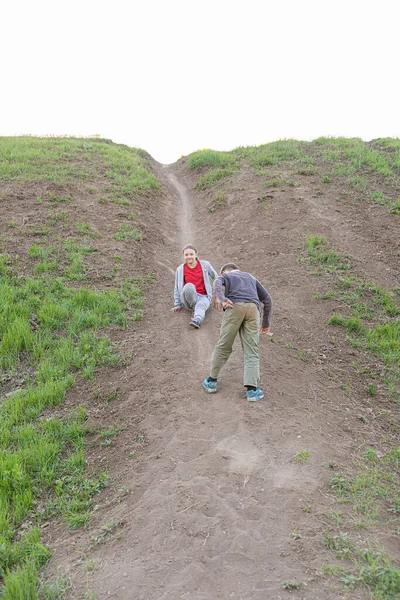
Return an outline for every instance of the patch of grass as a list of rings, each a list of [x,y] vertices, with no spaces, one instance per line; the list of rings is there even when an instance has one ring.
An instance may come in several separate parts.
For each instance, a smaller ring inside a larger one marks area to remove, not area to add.
[[[0,141],[0,181],[16,180],[44,182],[49,181],[63,187],[66,183],[92,179],[92,184],[98,179],[99,165],[108,183],[109,196],[132,199],[136,195],[146,195],[161,188],[157,178],[152,174],[148,164],[147,154],[142,150],[112,143],[108,140],[99,138],[45,137],[22,136],[18,137],[2,137]],[[62,188],[50,192],[48,199],[57,204],[68,203],[73,199]],[[95,189],[94,185],[89,185],[87,189],[92,193]]]
[[[390,211],[391,213],[396,215],[400,215],[400,197],[399,199],[390,203]]]
[[[224,152],[207,149],[192,153],[189,155],[187,164],[190,169],[198,169],[203,167],[222,168],[233,167],[238,161],[238,157],[232,152]]]
[[[341,575],[344,571],[344,567],[339,565],[327,563],[326,563],[321,566],[321,572],[325,574],[329,574],[337,577]]]
[[[50,582],[40,582],[38,592],[40,600],[63,600],[67,591],[70,589],[71,585],[64,577],[61,576]]]
[[[285,185],[287,183],[285,179],[277,177],[277,178],[270,179],[266,179],[265,182],[264,181],[266,187],[281,187]]]
[[[111,520],[101,527],[100,531],[90,537],[90,543],[87,548],[88,551],[100,545],[104,544],[107,540],[112,539],[117,539],[121,537],[120,528],[121,524],[119,521]]]
[[[232,175],[235,171],[235,169],[230,167],[224,168],[215,168],[211,169],[204,175],[200,178],[195,186],[195,189],[203,190],[211,187],[215,185],[219,181],[223,179]]]
[[[39,530],[33,527],[19,540],[16,534],[24,520],[46,519],[62,514],[69,528],[85,525],[89,519],[93,505],[92,496],[108,482],[105,472],[87,478],[84,445],[87,432],[86,411],[82,408],[58,418],[52,414],[52,409],[62,403],[70,387],[79,379],[91,379],[97,367],[104,365],[116,365],[120,361],[115,344],[107,337],[101,334],[101,328],[114,325],[126,327],[131,319],[140,318],[143,288],[148,278],[140,277],[125,279],[117,289],[102,291],[86,288],[68,287],[63,280],[40,277],[16,277],[8,267],[0,277],[0,366],[3,372],[13,374],[22,368],[31,373],[20,390],[2,400],[0,411],[0,577],[4,577],[4,597],[17,598],[21,587],[26,591],[37,589],[37,571],[48,558],[50,552],[40,544]],[[91,247],[79,247],[72,240],[66,247],[73,251],[89,252]],[[41,258],[46,251],[40,246],[32,246],[29,254]],[[107,431],[107,436],[115,435],[117,430]],[[25,564],[28,555],[31,567],[27,568]]]
[[[286,139],[255,147],[249,147],[245,149],[246,154],[250,159],[251,163],[256,167],[263,167],[272,165],[276,165],[299,158],[301,154],[300,150],[302,143],[295,140]]]
[[[384,380],[391,394],[400,398],[400,320],[398,316],[400,312],[400,307],[395,296],[395,290],[387,290],[374,283],[364,281],[352,275],[343,277],[340,273],[342,266],[350,270],[350,263],[344,263],[344,259],[333,249],[327,246],[327,239],[323,236],[314,235],[307,238],[307,246],[311,264],[319,263],[319,268],[333,275],[331,281],[336,291],[330,290],[323,295],[319,292],[319,297],[335,299],[339,303],[344,303],[348,316],[335,311],[327,322],[331,325],[339,325],[346,329],[348,341],[355,347],[370,350],[382,360],[385,371]],[[368,389],[372,396],[375,388],[371,385]],[[333,265],[328,269],[327,264]]]
[[[117,232],[115,233],[114,238],[119,241],[139,241],[142,237],[142,233],[135,227],[131,223],[127,222],[123,222],[119,224]]]
[[[93,378],[97,369],[103,365],[118,365],[132,359],[128,356],[118,356],[117,345],[101,332],[104,327],[127,327],[129,323],[142,317],[142,290],[150,278],[133,277],[122,280],[116,289],[103,291],[68,285],[67,279],[78,281],[86,278],[85,255],[95,251],[91,246],[68,240],[63,248],[59,239],[52,237],[52,246],[46,246],[45,240],[32,244],[28,252],[34,276],[19,277],[11,267],[18,260],[3,252],[0,257],[0,368],[8,381],[18,381],[18,388],[2,400],[0,407],[0,576],[4,582],[2,590],[5,598],[59,598],[63,592],[59,583],[52,585],[38,584],[37,572],[49,558],[50,552],[41,544],[39,523],[60,515],[70,528],[86,525],[93,509],[93,495],[107,484],[107,473],[86,473],[85,439],[89,431],[85,409],[81,407],[72,412],[63,410],[60,417],[55,414],[73,385],[80,380]],[[78,180],[92,180],[90,185],[79,185],[80,189],[93,194],[101,184],[105,199],[133,201],[136,195],[147,195],[161,186],[148,167],[146,154],[139,150],[113,144],[105,140],[23,138],[0,138],[0,181],[35,182],[37,189],[45,182],[51,182],[36,200],[36,204],[53,203],[45,222],[19,229],[19,233],[40,236],[54,235],[54,226],[68,223],[68,210],[60,210],[73,200]],[[77,223],[79,233],[92,234],[90,225]],[[109,440],[116,435],[115,429],[106,431]],[[16,230],[19,224],[15,221],[9,224]]]
[[[382,191],[373,189],[377,181],[383,180],[389,184],[398,180],[400,161],[400,152],[398,146],[398,140],[389,138],[382,144],[375,141],[367,143],[358,138],[319,138],[313,142],[321,147],[321,155],[322,159],[332,164],[334,173],[346,177],[347,182],[355,191],[362,192],[364,197],[387,207],[396,215],[398,209],[391,210],[391,206],[395,200],[386,197]]]
[[[216,192],[212,198],[212,199],[208,206],[208,211],[211,212],[225,205],[227,200],[227,194],[225,190],[221,189]]]
[[[307,246],[310,264],[318,264],[323,265],[326,271],[330,272],[340,270],[350,270],[350,265],[349,260],[337,253],[333,248],[329,246],[325,236],[313,235],[309,235],[307,238]]]
[[[68,211],[57,211],[49,215],[49,219],[51,224],[53,225],[60,224],[66,224],[68,219],[69,215]]]
[[[336,551],[336,558],[347,561],[344,566],[326,564],[321,568],[322,572],[339,578],[339,581],[348,587],[364,586],[368,591],[371,598],[378,600],[393,600],[400,595],[400,571],[393,567],[391,558],[380,546],[374,546],[367,548],[361,548],[351,540],[348,534],[340,532],[337,536],[330,536],[324,531],[323,542],[330,550]],[[351,567],[347,567],[350,561]]]
[[[116,390],[115,390],[107,394],[101,398],[102,402],[104,405],[105,406],[109,406],[112,401],[120,399],[119,392]]]
[[[79,233],[84,234],[89,234],[93,232],[91,225],[90,225],[86,223],[80,223],[78,222],[74,224],[75,228]]]
[[[127,428],[123,425],[119,425],[121,426],[110,426],[104,429],[99,431],[96,439],[97,441],[110,440],[114,437],[116,437],[120,432],[125,430]]]
[[[57,267],[58,266],[56,261],[51,261],[49,262],[45,260],[46,261],[41,261],[37,262],[34,268],[34,274],[37,275],[45,274],[51,272],[56,271]]]
[[[329,511],[328,512],[329,516],[334,520],[336,527],[340,527],[339,526],[343,520],[343,513],[340,511],[335,511],[331,510]]]
[[[69,203],[73,200],[70,194],[60,195],[58,195],[52,192],[50,192],[48,196],[49,201],[58,204]]]
[[[295,454],[292,458],[292,462],[296,463],[305,464],[307,463],[310,455],[310,452],[306,450],[301,450],[299,453]]]
[[[316,168],[310,165],[303,165],[305,166],[300,166],[297,170],[297,174],[307,176],[311,176],[317,173],[317,172]]]
[[[300,532],[299,527],[297,524],[291,534],[291,536],[294,540],[298,540],[302,538],[302,534]]]
[[[346,477],[339,473],[334,473],[330,482],[330,487],[338,498],[350,503],[353,513],[353,518],[356,523],[362,523],[364,527],[368,527],[377,520],[388,503],[393,503],[400,494],[400,483],[398,479],[397,472],[399,465],[399,448],[396,446],[379,456],[374,448],[370,448],[363,452],[360,459],[355,462],[356,470],[355,475]]]
[[[347,496],[349,493],[349,484],[346,478],[342,474],[338,473],[334,473],[332,477],[330,482],[330,486],[334,492],[342,498]]]
[[[300,349],[299,352],[299,357],[302,361],[307,362],[311,359],[310,354],[307,350],[303,349]]]
[[[51,255],[53,251],[53,247],[49,246],[45,247],[42,246],[37,244],[34,244],[29,247],[28,252],[28,256],[32,258],[39,258],[43,261],[46,261],[49,256],[50,255]]]
[[[3,600],[38,600],[38,595],[37,591],[38,585],[38,578],[37,567],[33,564],[24,564],[23,566],[19,566],[13,571],[4,575],[4,585],[2,591],[2,596]]]
[[[305,584],[302,582],[287,581],[282,583],[282,588],[285,590],[298,590]]]
[[[64,273],[66,278],[72,281],[83,281],[87,278],[86,271],[81,253],[70,254],[70,264],[65,268]]]

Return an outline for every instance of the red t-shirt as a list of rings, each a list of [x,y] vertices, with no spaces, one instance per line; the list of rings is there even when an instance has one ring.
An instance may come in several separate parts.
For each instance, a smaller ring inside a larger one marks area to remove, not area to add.
[[[184,267],[184,280],[185,284],[189,283],[193,283],[195,286],[198,294],[207,295],[207,292],[205,287],[202,267],[200,261],[197,261],[196,267],[190,268],[185,262]]]

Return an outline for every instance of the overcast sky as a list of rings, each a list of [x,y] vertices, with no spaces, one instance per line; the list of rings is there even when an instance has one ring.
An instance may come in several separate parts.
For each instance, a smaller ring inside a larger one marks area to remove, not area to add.
[[[231,149],[240,145],[255,145],[287,137],[308,140],[324,135],[357,136],[367,140],[377,137],[400,137],[399,100],[399,19],[396,1],[369,2],[354,0],[327,2],[320,0],[204,0],[196,2],[192,0],[70,1],[14,0],[1,10],[0,41],[1,62],[0,135],[37,134],[101,135],[117,142],[144,148],[158,161],[167,163],[200,148]]]

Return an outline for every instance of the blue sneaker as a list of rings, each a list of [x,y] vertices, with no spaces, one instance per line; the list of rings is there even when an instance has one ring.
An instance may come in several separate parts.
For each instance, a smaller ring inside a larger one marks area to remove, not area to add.
[[[217,392],[217,381],[211,381],[209,375],[202,383],[204,389],[209,393],[213,393]]]
[[[250,402],[255,402],[260,400],[264,398],[264,393],[262,389],[258,387],[254,390],[248,390],[247,393],[247,400]]]
[[[201,322],[199,320],[195,319],[191,319],[190,323],[188,324],[194,328],[200,328],[201,324]]]

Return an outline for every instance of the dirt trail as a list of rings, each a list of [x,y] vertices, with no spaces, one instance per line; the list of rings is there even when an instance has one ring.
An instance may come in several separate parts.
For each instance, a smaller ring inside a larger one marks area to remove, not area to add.
[[[189,312],[171,313],[173,273],[181,258],[182,244],[191,242],[199,246],[200,256],[210,260],[217,270],[224,260],[235,259],[251,232],[244,230],[241,237],[228,236],[230,221],[224,223],[223,245],[217,220],[213,219],[214,230],[210,231],[204,207],[199,208],[175,165],[160,168],[159,176],[168,192],[163,215],[166,240],[158,260],[159,270],[145,319],[130,341],[139,347],[137,358],[119,383],[131,392],[120,408],[128,429],[120,435],[117,448],[126,456],[112,472],[117,487],[102,498],[90,531],[77,537],[75,543],[86,559],[77,564],[75,550],[65,548],[65,537],[52,541],[57,553],[51,563],[69,573],[75,582],[69,598],[84,598],[90,589],[98,599],[139,600],[189,599],[194,600],[277,600],[288,596],[281,586],[286,580],[306,583],[297,597],[311,600],[333,600],[340,597],[334,583],[316,574],[327,552],[320,542],[325,516],[331,502],[325,491],[330,474],[322,465],[330,460],[348,456],[356,446],[357,413],[332,412],[332,406],[340,407],[342,401],[324,369],[302,362],[292,355],[281,340],[286,318],[276,299],[276,344],[263,337],[261,344],[262,383],[266,391],[265,400],[252,406],[246,402],[242,381],[242,353],[238,343],[221,376],[219,393],[209,396],[201,389],[201,379],[207,374],[212,348],[218,337],[221,315],[211,309],[202,328],[197,332],[188,327]],[[111,520],[120,522],[122,536],[85,551],[96,528]],[[243,266],[263,278],[255,267],[261,260],[256,248],[248,252]],[[288,273],[270,270],[270,279],[264,282],[273,294]],[[306,466],[291,463],[292,456],[303,449],[310,451],[310,460]],[[291,535],[298,526],[302,539],[295,540]],[[128,449],[136,449],[136,459],[127,458]],[[85,568],[89,559],[96,565],[93,572]],[[305,505],[313,505],[310,514],[303,511]],[[275,235],[271,224],[270,235]]]

